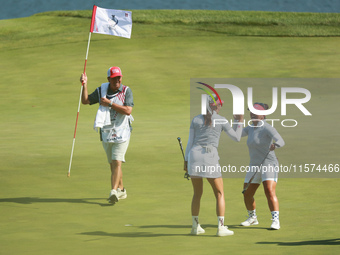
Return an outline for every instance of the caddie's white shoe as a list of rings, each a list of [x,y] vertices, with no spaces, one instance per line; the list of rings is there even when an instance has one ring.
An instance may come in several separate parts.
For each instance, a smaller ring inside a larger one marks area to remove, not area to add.
[[[220,226],[219,228],[218,226],[217,234],[215,235],[220,236],[227,236],[234,235],[234,232],[230,230],[229,230],[227,226]]]
[[[120,188],[117,188],[118,199],[126,199],[127,197],[127,193],[125,188],[124,187],[122,191]]]
[[[117,190],[112,189],[110,193],[110,195],[108,199],[109,203],[114,204],[119,201]]]
[[[242,226],[245,226],[258,225],[259,223],[257,219],[257,217],[249,217],[247,220],[241,223]]]
[[[270,228],[274,230],[279,230],[280,228],[280,223],[278,219],[272,219],[272,223]]]
[[[200,225],[199,223],[197,226],[198,227],[192,227],[191,234],[192,235],[197,235],[205,233],[205,231]]]

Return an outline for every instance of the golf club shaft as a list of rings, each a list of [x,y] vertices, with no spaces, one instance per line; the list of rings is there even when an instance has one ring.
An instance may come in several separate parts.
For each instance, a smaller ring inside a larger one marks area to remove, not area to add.
[[[182,142],[180,137],[177,138],[179,143],[183,158],[184,162],[185,160],[184,152],[183,149]]]
[[[256,171],[250,179],[249,181],[244,188],[242,192],[244,194],[245,192],[248,188],[254,178],[259,171]],[[269,149],[268,153],[266,155],[262,161],[260,165],[261,169],[262,167],[262,165],[269,154],[271,150]],[[274,143],[275,147],[281,147],[278,144]]]
[[[183,149],[182,142],[180,137],[177,138],[177,139],[179,143],[183,158],[183,159],[185,163],[185,157]],[[185,176],[184,174],[184,179],[185,177],[188,181],[190,178],[190,176],[186,170]]]

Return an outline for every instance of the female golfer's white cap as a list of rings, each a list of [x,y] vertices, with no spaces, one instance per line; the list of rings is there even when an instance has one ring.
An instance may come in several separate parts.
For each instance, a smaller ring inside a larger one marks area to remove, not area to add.
[[[218,105],[222,105],[224,102],[222,99],[221,102],[215,94],[212,94],[213,98],[214,96],[215,102],[212,97],[209,97],[209,105],[214,106]],[[215,103],[216,101],[216,105]]]

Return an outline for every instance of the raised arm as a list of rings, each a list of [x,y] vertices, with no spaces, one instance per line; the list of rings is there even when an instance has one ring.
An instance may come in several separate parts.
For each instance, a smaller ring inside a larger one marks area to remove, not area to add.
[[[238,115],[233,117],[235,118],[234,122],[233,127],[232,129],[228,122],[227,122],[223,128],[223,129],[231,139],[238,142],[241,140],[241,136],[243,136],[243,115]],[[235,123],[236,121],[236,125]]]
[[[87,76],[86,73],[84,74],[82,74],[80,78],[80,82],[82,83],[83,88],[82,92],[82,96],[81,101],[82,99],[82,104],[90,104],[90,102],[88,98],[87,80]]]

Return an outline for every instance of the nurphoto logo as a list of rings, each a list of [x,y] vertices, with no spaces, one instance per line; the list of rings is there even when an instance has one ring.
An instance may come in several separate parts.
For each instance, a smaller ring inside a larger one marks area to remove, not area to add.
[[[280,92],[281,96],[281,116],[287,116],[287,105],[294,105],[306,116],[310,116],[312,115],[307,109],[304,105],[311,100],[311,92],[305,88],[295,87],[282,87]],[[221,101],[219,93],[214,89],[225,89],[231,92],[233,101],[233,115],[244,115],[244,103],[245,99],[243,91],[238,87],[234,85],[230,84],[214,84],[214,87],[202,82],[196,82],[208,88],[215,94],[217,98]],[[249,111],[257,115],[265,115],[267,116],[275,112],[278,106],[278,88],[273,86],[272,90],[272,104],[270,108],[266,110],[259,110],[254,108],[253,93],[253,88],[248,86],[247,91],[247,103]],[[197,87],[207,93],[201,95],[201,114],[206,116],[207,112],[207,101],[209,95],[215,103],[215,98],[208,90],[203,88]],[[294,127],[298,125],[297,120],[293,119],[286,119],[282,120],[278,119],[267,119],[265,120],[273,126],[275,121],[280,121],[283,127]],[[301,98],[289,98],[288,93],[301,94]],[[229,121],[223,119],[220,120],[216,119],[213,124],[224,124]],[[238,124],[251,125],[252,119],[246,123],[245,119],[244,122]],[[260,127],[265,123],[261,120],[258,120],[261,122]],[[231,120],[231,124],[234,124],[233,121]]]

